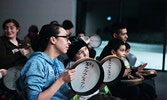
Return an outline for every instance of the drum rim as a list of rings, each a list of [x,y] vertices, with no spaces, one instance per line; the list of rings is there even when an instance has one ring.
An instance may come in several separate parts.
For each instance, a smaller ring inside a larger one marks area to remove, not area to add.
[[[109,82],[102,82],[108,85],[113,85],[121,80],[122,77],[124,73],[125,67],[125,66],[122,60],[116,56],[112,55],[108,55],[110,56],[107,56],[100,61],[101,67],[103,65],[105,61],[110,60],[108,59],[116,58],[120,61],[122,66],[121,69],[121,70],[118,76],[113,80]]]
[[[143,73],[150,74],[157,74],[157,71],[155,70],[143,70]]]
[[[99,66],[100,71],[100,75],[99,79],[97,83],[92,89],[85,92],[78,92],[73,89],[71,85],[71,81],[69,84],[69,85],[71,89],[72,90],[76,93],[80,95],[89,95],[95,92],[99,89],[103,82],[104,76],[104,71],[102,67],[99,62],[95,60],[92,58],[83,58],[78,60],[77,60],[71,68],[73,69],[79,64],[86,60],[89,61],[95,61]]]
[[[98,46],[94,47],[91,45],[91,44],[90,42],[91,47],[95,48],[99,47],[102,43],[102,40],[100,36],[99,35],[95,35],[95,36],[100,38],[100,44]],[[91,37],[95,37],[93,36],[91,36],[90,39],[91,41]]]
[[[142,84],[142,79],[141,78],[137,78],[137,81],[133,81],[136,79],[127,80],[125,79],[121,80],[122,85],[123,84],[130,85],[135,85]]]

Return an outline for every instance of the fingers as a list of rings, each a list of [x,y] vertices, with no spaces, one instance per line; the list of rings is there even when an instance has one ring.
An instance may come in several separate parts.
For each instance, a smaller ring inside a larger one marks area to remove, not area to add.
[[[69,82],[73,80],[75,75],[75,69],[69,70],[66,69],[62,74],[63,76],[63,80],[68,83]]]
[[[4,69],[0,70],[0,71],[3,77],[4,76],[7,74],[7,70],[5,69]]]
[[[19,49],[22,55],[25,56],[31,52],[31,50],[29,49],[21,48],[23,49]]]

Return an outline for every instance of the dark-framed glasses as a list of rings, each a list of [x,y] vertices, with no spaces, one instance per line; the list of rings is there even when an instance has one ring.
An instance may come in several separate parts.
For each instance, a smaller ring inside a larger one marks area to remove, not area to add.
[[[67,42],[69,40],[70,36],[68,35],[64,36],[55,36],[57,39],[59,37],[66,38]]]

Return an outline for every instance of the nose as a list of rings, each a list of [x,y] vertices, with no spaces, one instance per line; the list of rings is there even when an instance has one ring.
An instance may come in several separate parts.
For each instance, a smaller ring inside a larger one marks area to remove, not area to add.
[[[72,44],[71,43],[71,41],[69,40],[67,40],[68,45]]]
[[[128,35],[126,33],[126,38],[128,38]]]
[[[84,57],[86,57],[86,51],[83,52]]]

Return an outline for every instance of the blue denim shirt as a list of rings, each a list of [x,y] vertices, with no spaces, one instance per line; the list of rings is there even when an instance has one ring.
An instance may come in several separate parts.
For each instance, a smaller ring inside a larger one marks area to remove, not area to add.
[[[28,100],[37,100],[39,93],[40,93],[50,87],[62,73],[65,69],[64,70],[64,65],[56,58],[54,61],[46,54],[42,52],[36,52],[32,54],[32,56],[27,62],[23,68],[21,72],[20,79],[20,85],[21,89],[25,89],[27,93]],[[55,94],[51,99],[52,100],[65,100],[67,99],[68,91],[69,88],[67,83],[66,83],[61,86],[61,87]]]

